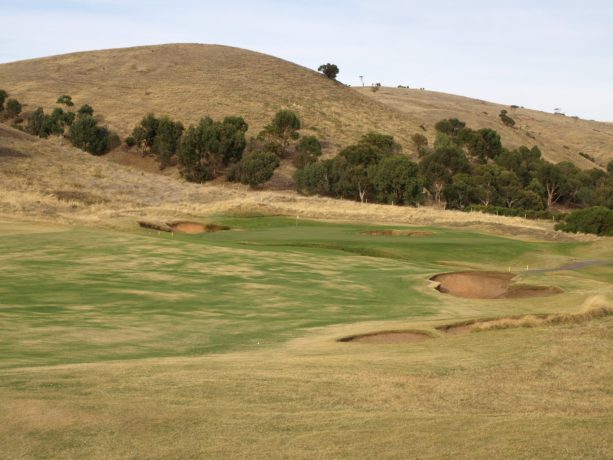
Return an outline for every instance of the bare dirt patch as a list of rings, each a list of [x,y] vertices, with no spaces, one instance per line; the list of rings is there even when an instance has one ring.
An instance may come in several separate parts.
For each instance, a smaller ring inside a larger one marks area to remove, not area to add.
[[[143,221],[139,221],[138,223],[141,227],[166,232],[190,234],[211,233],[228,230],[230,229],[230,227],[213,223],[205,224],[187,221],[180,221],[164,223],[159,223]]]
[[[397,230],[392,229],[390,230],[374,230],[366,232],[363,234],[374,236],[402,236],[411,237],[430,236],[435,233],[428,231],[419,231]]]
[[[376,332],[350,336],[338,339],[338,342],[349,343],[384,344],[395,344],[416,343],[425,341],[433,338],[433,337],[425,333],[414,331],[384,331],[380,332]]]
[[[524,285],[512,285],[511,282],[516,275],[512,273],[479,271],[460,272],[440,274],[431,277],[430,280],[439,283],[436,289],[440,292],[462,298],[485,299],[521,298],[549,296],[561,293],[563,291],[557,287]]]

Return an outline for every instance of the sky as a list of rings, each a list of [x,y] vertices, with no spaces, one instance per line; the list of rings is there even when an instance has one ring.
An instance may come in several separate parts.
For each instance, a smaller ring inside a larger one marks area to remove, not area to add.
[[[313,69],[329,61],[340,68],[338,79],[346,84],[359,85],[361,74],[366,84],[378,82],[385,86],[405,85],[551,112],[556,108],[570,116],[613,122],[613,0],[556,1],[540,0],[499,2],[490,0],[404,0],[231,0],[0,0],[0,63],[77,51],[166,43],[201,43],[230,45],[270,54]]]

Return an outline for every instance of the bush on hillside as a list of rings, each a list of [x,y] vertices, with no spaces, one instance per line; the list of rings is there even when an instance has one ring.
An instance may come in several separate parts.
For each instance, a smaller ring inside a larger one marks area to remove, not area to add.
[[[61,95],[56,101],[57,104],[67,105],[65,106],[70,107],[74,106],[74,102],[72,100],[71,96],[67,95]]]
[[[275,154],[268,152],[256,152],[242,160],[241,175],[241,182],[248,185],[253,188],[257,187],[271,179],[274,173],[274,171],[279,165],[279,159]]]
[[[5,117],[8,118],[14,118],[18,116],[21,112],[22,108],[21,102],[20,104],[19,101],[15,99],[8,99],[6,102],[6,106],[4,112]]]
[[[94,110],[90,105],[86,104],[84,104],[78,109],[77,114],[80,115],[88,115],[93,116],[94,112]]]
[[[169,165],[171,159],[178,150],[181,136],[184,129],[182,123],[173,121],[168,117],[163,117],[158,121],[157,130],[151,150],[156,156],[160,164],[160,169],[163,169]]]
[[[297,153],[293,160],[293,163],[296,168],[301,169],[310,164],[315,162],[321,156],[322,152],[321,142],[314,136],[310,135],[302,137],[296,147]]]
[[[327,169],[326,165],[320,161],[306,165],[303,169],[298,169],[294,175],[295,187],[299,193],[307,195],[325,195],[329,193],[329,187]]]
[[[502,109],[500,113],[499,117],[505,126],[512,127],[514,127],[515,123],[515,120],[511,118],[508,114],[507,110]]]
[[[4,105],[5,101],[8,96],[8,93],[4,90],[0,89],[0,111],[1,113],[4,109]]]
[[[422,156],[426,153],[425,149],[426,149],[428,145],[428,141],[427,137],[420,133],[416,133],[411,136],[412,143],[413,142],[417,149],[418,155]]]
[[[187,180],[195,182],[203,182],[215,178],[223,171],[224,167],[229,167],[228,172],[232,169],[232,165],[241,161],[246,145],[245,133],[249,127],[241,117],[227,117],[221,122],[215,121],[209,117],[202,118],[197,126],[190,126],[182,137],[178,153],[178,160],[182,174]]]
[[[96,121],[91,115],[84,115],[77,118],[75,122],[70,127],[68,137],[73,145],[83,150],[96,155],[101,155],[107,152],[109,148],[109,134],[108,129],[98,126]]]
[[[600,206],[592,207],[572,212],[566,218],[564,222],[556,225],[556,230],[575,233],[579,232],[586,233],[590,233],[602,236],[613,236],[613,210]]]

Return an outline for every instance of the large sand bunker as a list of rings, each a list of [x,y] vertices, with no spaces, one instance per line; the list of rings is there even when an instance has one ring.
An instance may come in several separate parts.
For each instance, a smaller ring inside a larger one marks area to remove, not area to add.
[[[205,224],[187,221],[181,221],[165,223],[155,223],[143,221],[138,222],[141,227],[166,232],[190,234],[211,233],[221,231],[229,230],[231,227],[215,224],[213,223]]]
[[[397,344],[422,342],[433,338],[433,337],[425,333],[413,331],[386,331],[382,332],[376,332],[350,336],[339,339],[337,341],[347,343],[349,342],[354,343],[381,344]]]
[[[467,272],[446,273],[433,276],[429,279],[438,283],[437,288],[440,292],[462,298],[483,299],[520,298],[549,296],[561,293],[563,291],[556,287],[524,285],[514,285],[510,282],[516,275],[512,273],[497,272],[465,271]]]

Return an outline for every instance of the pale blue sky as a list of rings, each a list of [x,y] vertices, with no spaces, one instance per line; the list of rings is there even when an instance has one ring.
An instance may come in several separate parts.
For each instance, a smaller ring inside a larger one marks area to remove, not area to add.
[[[74,51],[151,44],[189,42],[226,44],[268,53],[311,68],[326,62],[336,63],[341,69],[339,80],[354,85],[359,84],[359,75],[364,75],[366,83],[377,82],[391,86],[408,85],[549,111],[559,106],[566,114],[613,122],[613,0],[560,1],[514,0],[510,2],[433,0],[356,0],[294,0],[216,1],[176,0],[0,0],[0,63]]]

